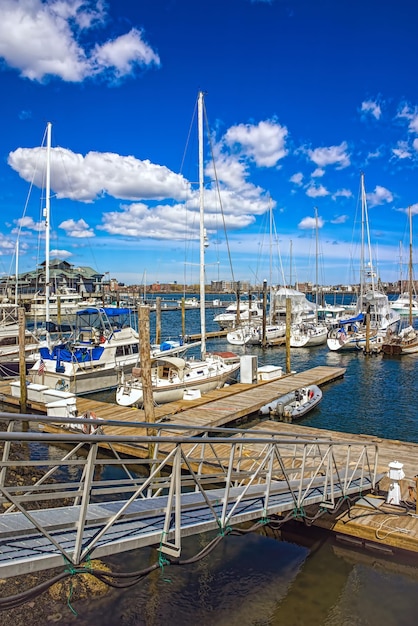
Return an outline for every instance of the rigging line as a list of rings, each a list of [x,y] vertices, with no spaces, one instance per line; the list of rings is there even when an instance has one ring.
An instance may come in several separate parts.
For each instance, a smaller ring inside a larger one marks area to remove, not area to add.
[[[188,217],[189,213],[187,209],[186,203],[184,204],[185,214],[185,225],[184,248],[184,257],[185,261],[183,271],[183,291],[185,292],[187,282],[187,261],[188,253],[191,247],[190,240],[188,236]],[[193,112],[191,119],[188,133],[181,161],[179,172],[181,174],[183,173],[185,164],[186,156],[188,154],[193,130],[197,114],[197,100],[196,100]]]
[[[235,283],[235,279],[232,262],[231,254],[227,232],[226,225],[225,217],[220,191],[220,187],[215,162],[214,152],[212,138],[209,127],[205,103],[203,103],[204,115],[204,119],[206,124],[207,134],[208,139],[209,143],[213,167],[216,186],[216,190],[220,207],[225,237],[227,248],[228,257],[231,273],[233,283]]]
[[[279,268],[282,280],[283,286],[287,285],[286,284],[286,283],[283,264],[279,242],[279,238],[277,230],[276,223],[274,216],[274,212],[272,218],[272,229],[273,231],[275,236],[275,240],[277,248],[277,254],[279,261]],[[278,281],[276,282],[280,283],[279,277],[278,275]]]
[[[17,235],[16,239],[19,241],[23,226],[22,222],[26,214],[28,208],[29,202],[33,189],[35,176],[39,168],[39,162],[41,154],[42,153],[38,153],[29,188],[24,206],[23,214],[18,226]],[[12,274],[11,269],[14,259],[14,255],[16,254],[16,247],[14,253],[12,256],[8,272],[9,278]],[[45,127],[43,138],[41,144],[41,148],[45,145],[47,129]],[[17,290],[17,284],[16,287]]]

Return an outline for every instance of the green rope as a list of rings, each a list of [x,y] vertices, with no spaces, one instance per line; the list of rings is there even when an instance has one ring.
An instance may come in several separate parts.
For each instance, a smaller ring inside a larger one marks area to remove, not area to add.
[[[303,507],[295,507],[293,511],[293,517],[296,519],[304,519],[306,516],[305,512]]]
[[[170,561],[165,557],[162,551],[162,547],[164,535],[168,534],[164,531],[163,530],[160,542],[160,547],[158,551],[159,559],[158,561],[161,572],[161,577],[164,582],[172,582],[170,578],[165,578],[164,575],[164,566],[169,565],[170,565]]]
[[[69,592],[67,600],[67,605],[73,614],[77,617],[78,615],[76,611],[73,607],[71,603],[71,599],[73,594],[73,580],[71,579],[70,589]],[[75,568],[64,556],[64,562],[66,563],[66,567],[65,571],[67,571],[71,576],[71,577],[77,574],[79,569]]]
[[[78,615],[77,611],[75,610],[71,604],[71,600],[73,593],[73,582],[71,579],[71,582],[69,594],[67,600],[67,605],[73,614],[77,617]]]
[[[222,536],[223,537],[228,534],[232,532],[232,527],[228,525],[224,527],[223,528],[221,522],[218,518],[217,520],[219,531],[218,536]]]

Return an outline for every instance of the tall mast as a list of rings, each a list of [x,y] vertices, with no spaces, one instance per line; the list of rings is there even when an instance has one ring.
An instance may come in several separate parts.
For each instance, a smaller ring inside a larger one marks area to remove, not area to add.
[[[318,322],[318,308],[319,304],[318,299],[318,210],[316,206],[315,208],[315,216],[316,238],[316,270],[315,274],[316,286],[315,301],[316,307],[315,318],[317,324]]]
[[[18,272],[19,252],[19,241],[17,238],[15,252],[16,256],[15,261],[15,305],[17,311],[18,301]]]
[[[49,323],[50,319],[49,301],[50,299],[50,167],[51,145],[51,123],[48,121],[47,128],[47,151],[46,166],[45,209],[44,209],[45,225],[45,288],[46,308],[45,321]]]
[[[206,355],[205,297],[205,240],[204,217],[204,174],[203,151],[203,92],[199,92],[198,101],[198,134],[199,156],[199,198],[200,220],[200,229],[199,233],[200,243],[200,307],[201,329],[201,355],[203,359]]]
[[[413,277],[413,265],[412,242],[412,216],[411,209],[410,205],[408,209],[409,215],[409,227],[410,232],[409,251],[409,324],[411,327],[413,323],[412,314],[412,303],[413,291],[412,287]]]

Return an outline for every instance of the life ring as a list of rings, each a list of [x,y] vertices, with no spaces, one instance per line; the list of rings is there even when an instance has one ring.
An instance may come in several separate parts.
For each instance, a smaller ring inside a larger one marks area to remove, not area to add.
[[[96,429],[95,425],[88,423],[90,424],[83,423],[82,429],[84,434],[93,434]],[[87,412],[82,415],[83,420],[84,419],[97,419],[96,413],[87,411]]]

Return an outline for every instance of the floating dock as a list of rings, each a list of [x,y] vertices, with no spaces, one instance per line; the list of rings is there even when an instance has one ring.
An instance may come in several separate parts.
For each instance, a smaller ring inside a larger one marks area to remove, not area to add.
[[[318,438],[329,439],[337,442],[370,443],[378,445],[379,459],[379,470],[384,476],[380,483],[381,493],[359,499],[351,508],[342,512],[331,511],[314,522],[317,526],[332,532],[341,540],[356,547],[369,548],[389,554],[401,550],[418,553],[418,511],[416,507],[416,476],[418,472],[418,444],[385,439],[363,434],[353,434],[266,420],[247,429],[256,436],[258,431],[267,430],[278,436],[291,434],[295,437],[310,439]],[[251,384],[238,383],[206,394],[201,398],[164,405],[155,408],[155,421],[165,424],[164,434],[173,437],[182,432],[181,426],[193,427],[191,434],[199,435],[205,427],[222,427],[232,426],[257,413],[262,406],[277,397],[302,387],[314,384],[321,386],[345,376],[345,368],[320,366],[295,374],[285,375],[278,379]],[[120,421],[117,426],[106,425],[106,434],[122,436],[132,434],[132,428],[124,427],[120,422],[145,422],[145,413],[141,410],[77,397],[79,415],[89,411],[106,420]],[[390,482],[387,476],[388,464],[394,461],[402,462],[405,477],[401,482],[401,500],[411,506],[399,506],[386,502]],[[147,458],[148,447],[119,443],[117,447],[118,452],[134,458]],[[0,385],[0,392],[3,403],[18,406],[18,399],[11,397],[9,384],[4,381]],[[29,402],[27,407],[39,412],[45,411],[45,406]],[[148,429],[142,426],[135,429],[135,434],[145,434]],[[57,433],[61,430],[59,426],[47,426],[48,431]],[[220,447],[219,456],[224,457],[224,452]],[[164,446],[159,449],[164,455]],[[169,427],[176,424],[176,430]]]

